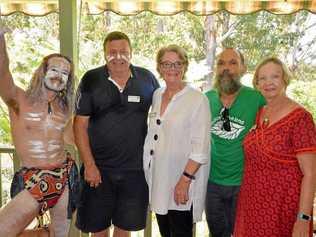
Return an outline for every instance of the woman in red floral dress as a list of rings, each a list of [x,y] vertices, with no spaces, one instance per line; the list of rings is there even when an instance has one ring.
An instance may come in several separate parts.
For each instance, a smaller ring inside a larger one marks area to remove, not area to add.
[[[267,103],[258,113],[256,123],[244,140],[245,160],[245,167],[243,181],[239,196],[235,226],[234,237],[307,237],[312,236],[312,209],[316,183],[316,129],[311,114],[298,104],[287,97],[285,92],[290,79],[282,62],[275,58],[269,58],[262,62],[257,68],[254,78],[254,85],[266,99]]]

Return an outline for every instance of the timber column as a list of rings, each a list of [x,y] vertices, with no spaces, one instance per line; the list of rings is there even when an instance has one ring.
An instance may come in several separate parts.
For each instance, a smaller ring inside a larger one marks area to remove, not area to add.
[[[77,75],[78,69],[78,40],[77,36],[78,32],[77,28],[78,24],[77,9],[77,0],[59,0],[59,26],[60,48],[60,53],[72,59],[74,64],[75,70],[75,75]]]

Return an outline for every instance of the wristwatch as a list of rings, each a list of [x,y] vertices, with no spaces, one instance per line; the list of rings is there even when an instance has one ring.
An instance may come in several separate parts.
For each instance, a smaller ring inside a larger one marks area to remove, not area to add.
[[[183,173],[183,175],[191,180],[194,180],[195,178],[195,176],[186,172],[185,170]]]
[[[299,212],[297,216],[298,219],[308,221],[312,220],[312,216],[311,215],[307,215],[301,212]]]

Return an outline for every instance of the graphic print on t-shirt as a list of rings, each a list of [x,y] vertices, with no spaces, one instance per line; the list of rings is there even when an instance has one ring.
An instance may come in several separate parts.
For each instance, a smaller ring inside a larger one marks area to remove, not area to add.
[[[235,117],[233,117],[229,116],[230,121],[231,131],[227,131],[224,129],[223,128],[223,121],[221,118],[221,116],[217,116],[212,122],[212,124],[211,133],[212,133],[218,136],[223,139],[232,140],[238,138],[238,137],[245,128],[245,122]]]

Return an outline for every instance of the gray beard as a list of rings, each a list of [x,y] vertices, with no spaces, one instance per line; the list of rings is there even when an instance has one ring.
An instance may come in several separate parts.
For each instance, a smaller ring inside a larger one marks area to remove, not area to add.
[[[221,92],[225,93],[226,94],[233,94],[239,90],[241,86],[240,79],[240,77],[236,78],[234,78],[231,74],[225,73],[221,74],[223,75],[217,75],[216,79],[217,81],[217,89]]]
[[[44,79],[44,84],[45,88],[52,91],[57,92],[57,93],[62,91],[66,89],[66,85],[56,87],[49,83],[48,82],[49,79],[45,78]]]

